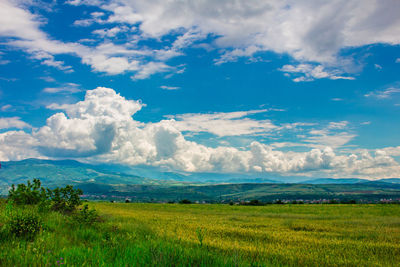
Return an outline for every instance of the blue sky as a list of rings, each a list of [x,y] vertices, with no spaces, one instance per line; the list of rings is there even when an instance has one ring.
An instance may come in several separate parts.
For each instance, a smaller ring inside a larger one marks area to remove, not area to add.
[[[63,1],[1,0],[0,6],[0,161],[17,160],[32,157],[57,159],[70,158],[87,162],[154,166],[173,171],[196,172],[247,173],[287,176],[383,178],[400,176],[399,156],[400,112],[400,3],[396,1],[251,1],[169,1],[115,0]]]

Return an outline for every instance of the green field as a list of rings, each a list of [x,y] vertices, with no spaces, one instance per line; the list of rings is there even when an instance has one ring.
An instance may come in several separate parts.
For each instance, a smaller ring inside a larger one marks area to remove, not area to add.
[[[82,226],[72,221],[69,217],[53,212],[43,214],[44,228],[33,241],[7,236],[2,231],[0,247],[0,266],[57,266],[61,265],[74,266],[397,266],[400,261],[400,205],[278,205],[256,206],[159,204],[139,204],[95,203],[88,204],[96,208],[102,217],[101,221],[91,226]],[[1,206],[0,226],[5,223],[5,202]]]

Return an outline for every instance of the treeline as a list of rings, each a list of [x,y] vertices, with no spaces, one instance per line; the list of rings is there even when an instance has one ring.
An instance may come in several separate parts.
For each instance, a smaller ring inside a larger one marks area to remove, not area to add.
[[[255,199],[255,200],[248,201],[234,202],[232,201],[228,203],[231,205],[235,205],[233,204],[240,205],[259,206],[275,204],[281,204],[279,205],[288,204],[355,204],[359,203],[354,199],[346,200],[339,200],[333,199],[329,200],[317,201],[306,201],[306,202],[302,200],[282,200],[278,199],[274,201],[271,201],[263,202],[259,200]]]
[[[192,201],[187,199],[183,199],[179,201],[171,201],[165,202],[171,204],[175,203],[182,204],[227,204],[232,205],[255,206],[260,206],[278,204],[278,205],[291,204],[371,204],[371,202],[365,202],[360,200],[352,199],[333,199],[311,200],[283,200],[279,199],[272,201],[263,201],[255,199],[248,201],[233,201],[225,202],[227,201],[215,202],[206,202]],[[400,204],[400,200],[383,199],[372,203],[379,204]]]

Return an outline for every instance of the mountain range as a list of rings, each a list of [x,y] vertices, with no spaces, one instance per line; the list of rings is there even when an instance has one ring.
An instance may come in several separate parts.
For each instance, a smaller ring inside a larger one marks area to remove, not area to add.
[[[39,178],[44,186],[55,187],[70,184],[80,187],[90,196],[103,195],[118,197],[130,197],[145,201],[160,200],[167,201],[173,199],[190,198],[209,201],[235,199],[250,199],[255,198],[266,199],[287,197],[294,198],[314,198],[339,196],[344,197],[352,194],[358,197],[370,195],[374,197],[400,197],[400,178],[370,180],[351,178],[336,179],[330,178],[318,178],[312,179],[304,177],[277,177],[273,179],[259,177],[249,174],[183,173],[164,171],[155,168],[143,166],[132,167],[108,164],[97,165],[87,164],[72,160],[60,160],[26,159],[27,160],[2,162],[0,173],[0,195],[6,195],[11,184],[23,183],[34,178]]]

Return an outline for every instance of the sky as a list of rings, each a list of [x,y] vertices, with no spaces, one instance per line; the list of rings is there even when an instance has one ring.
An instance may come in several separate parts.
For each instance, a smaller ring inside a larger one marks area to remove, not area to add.
[[[400,1],[396,0],[269,0],[255,1],[235,0],[170,0],[80,0],[58,1],[22,0],[0,0],[0,161],[19,160],[28,158],[73,159],[84,162],[156,167],[163,170],[194,173],[237,173],[338,178],[355,177],[372,179],[400,177]]]

